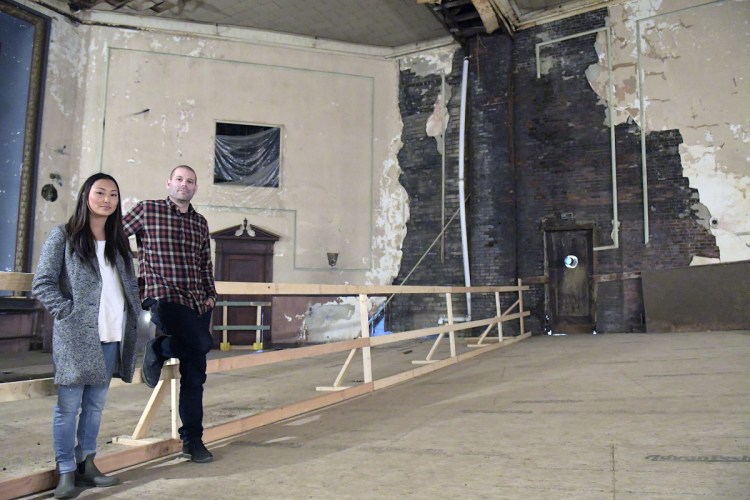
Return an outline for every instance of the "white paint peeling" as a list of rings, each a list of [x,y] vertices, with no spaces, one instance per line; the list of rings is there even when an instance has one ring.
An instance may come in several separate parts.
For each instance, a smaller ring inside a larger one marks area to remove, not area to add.
[[[738,124],[729,124],[729,128],[734,138],[743,142],[746,143],[750,142],[750,129]]]
[[[683,171],[691,186],[698,190],[700,201],[718,222],[716,227],[712,227],[723,262],[750,258],[747,245],[750,232],[750,186],[750,156],[747,145],[750,141],[750,88],[745,83],[749,67],[738,62],[750,60],[750,35],[746,28],[750,10],[750,2],[746,0],[731,2],[707,2],[699,0],[631,0],[608,8],[612,37],[612,75],[614,116],[605,118],[619,124],[631,119],[648,131],[679,129],[684,141],[680,148]],[[607,99],[607,68],[605,34],[600,32],[595,45],[599,61],[587,69],[586,76],[592,88],[603,99]],[[642,123],[638,89],[638,44],[644,84],[642,89],[646,123]],[[641,39],[635,40],[639,22]]]
[[[403,145],[400,134],[391,141],[389,159],[383,162],[379,188],[379,206],[376,210],[373,241],[373,256],[377,255],[371,271],[366,273],[366,283],[379,285],[390,284],[397,275],[400,268],[402,253],[401,248],[407,231],[406,226],[409,216],[408,194],[398,181],[401,171],[397,158],[398,152]]]
[[[426,76],[436,74],[450,75],[452,68],[455,48],[449,47],[442,48],[417,54],[406,56],[399,60],[401,70],[410,70],[418,76]]]
[[[60,113],[65,116],[71,116],[76,99],[70,99],[69,95],[71,86],[75,88],[81,88],[83,81],[82,76],[88,60],[84,45],[89,29],[74,30],[67,22],[62,21],[54,24],[55,43],[49,44],[46,85],[48,93],[57,105]]]
[[[438,153],[443,154],[443,143],[440,139],[442,138],[448,125],[448,119],[449,117],[448,108],[443,101],[444,97],[442,93],[439,93],[435,102],[432,113],[427,119],[427,123],[424,127],[428,137],[434,137],[438,139],[437,144]],[[445,86],[446,93],[445,100],[450,100],[450,85]]]

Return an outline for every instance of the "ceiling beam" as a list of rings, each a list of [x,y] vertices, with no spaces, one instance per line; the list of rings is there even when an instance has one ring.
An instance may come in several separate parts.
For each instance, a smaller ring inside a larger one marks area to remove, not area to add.
[[[471,0],[480,17],[485,29],[486,33],[489,34],[495,31],[499,28],[499,23],[498,18],[489,0]]]

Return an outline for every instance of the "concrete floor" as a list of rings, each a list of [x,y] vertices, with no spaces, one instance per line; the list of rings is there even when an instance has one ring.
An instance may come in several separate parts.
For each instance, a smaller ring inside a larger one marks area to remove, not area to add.
[[[209,445],[217,459],[201,466],[171,456],[118,473],[125,483],[114,488],[80,490],[79,498],[294,498],[353,498],[662,499],[750,499],[750,331],[700,333],[587,335],[532,338],[375,393]],[[315,396],[314,385],[330,385],[346,356],[339,354],[209,376],[206,395],[206,420],[209,425]],[[54,397],[0,404],[3,444],[1,481],[53,466],[48,425]],[[141,384],[111,389],[101,438],[130,433],[148,396],[148,389]],[[375,379],[410,368],[410,360],[423,358],[432,343],[413,341],[373,350]],[[168,413],[164,410],[153,432],[156,437],[168,435]],[[350,382],[361,378],[361,363],[346,378]],[[103,444],[102,455],[123,445]],[[32,498],[50,497],[49,492]]]

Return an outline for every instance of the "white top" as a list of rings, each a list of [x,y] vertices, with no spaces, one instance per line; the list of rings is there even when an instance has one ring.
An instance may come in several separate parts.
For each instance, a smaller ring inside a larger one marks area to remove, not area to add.
[[[100,341],[105,342],[118,342],[122,340],[123,333],[125,298],[120,278],[117,269],[109,264],[104,257],[105,241],[97,241],[97,256],[102,282],[102,286],[98,320]]]

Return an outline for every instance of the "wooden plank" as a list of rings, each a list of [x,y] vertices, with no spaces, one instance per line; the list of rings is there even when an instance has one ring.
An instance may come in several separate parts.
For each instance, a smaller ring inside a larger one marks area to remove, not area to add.
[[[524,319],[523,319],[525,315],[523,314],[524,308],[523,298],[522,285],[522,280],[519,278],[517,281],[519,287],[518,296],[519,311],[522,313],[519,317],[520,323],[520,327],[519,332],[523,333],[525,330],[524,323]]]
[[[57,388],[54,382],[54,377],[4,383],[0,384],[0,403],[30,399],[40,397],[45,397],[57,395]],[[113,378],[110,384],[110,388],[120,387],[129,384],[118,378]],[[140,377],[140,371],[133,375],[133,384],[143,383]]]
[[[239,331],[243,330],[264,331],[269,330],[271,326],[265,325],[231,325],[227,326],[214,326],[213,329],[219,331]]]
[[[502,321],[502,318],[487,318],[489,319],[479,320],[463,323],[458,323],[451,325],[447,325],[432,327],[380,336],[370,338],[370,346],[382,345],[420,337],[443,333],[447,333],[452,330],[459,331],[493,324],[497,321]]]
[[[519,292],[518,286],[453,287],[443,286],[393,286],[306,284],[238,282],[216,281],[217,292],[221,295],[331,295],[336,296],[365,294],[370,295],[411,294],[451,293],[474,293]],[[523,287],[523,290],[528,290],[528,287]]]
[[[57,391],[53,378],[46,378],[42,379],[30,380],[23,381],[9,382],[0,384],[0,402],[9,402],[55,395]]]
[[[373,383],[376,390],[380,389],[415,378],[415,377],[426,374],[457,362],[457,358],[446,358],[441,360],[434,360],[434,361],[416,368],[374,381]]]
[[[496,316],[502,316],[500,301],[500,296],[499,292],[495,292]],[[498,337],[502,342],[503,334],[502,322],[497,322]]]
[[[523,311],[525,312],[520,312],[507,315],[503,316],[502,319],[504,321],[509,321],[522,318],[522,317],[526,317],[530,316],[530,311]]]
[[[347,358],[333,384],[333,387],[339,387],[344,375],[348,369],[353,358],[357,350],[358,349],[352,349],[349,353]]]
[[[372,295],[449,293],[480,293],[503,292],[518,292],[518,286],[507,286],[461,287],[441,286],[349,285],[308,284],[262,283],[216,281],[217,292],[221,295],[357,295],[361,294]],[[19,291],[30,291],[34,273],[20,273],[0,272],[0,290]],[[528,290],[528,286],[523,289]]]
[[[139,440],[144,438],[147,434],[152,424],[156,417],[156,414],[168,391],[169,386],[165,380],[159,380],[155,388],[154,388],[141,416],[131,437],[134,440]]]
[[[271,306],[271,302],[257,302],[255,301],[251,302],[231,301],[218,301],[214,306],[227,306],[232,307],[236,306],[249,307],[257,306],[258,307]]]
[[[164,440],[159,442],[138,447],[112,454],[97,456],[96,462],[98,469],[104,473],[108,473],[172,454],[181,451],[182,443],[178,440]],[[5,498],[15,498],[53,489],[56,484],[56,473],[54,469],[48,469],[33,474],[0,482],[0,490]]]
[[[459,362],[497,349],[506,347],[530,337],[532,333],[528,333],[515,337],[505,338],[502,343],[497,343],[489,344],[480,349],[460,354],[454,358],[448,358],[404,372],[398,374],[373,381],[375,391],[402,382],[413,379],[413,378]]]
[[[0,290],[6,291],[23,292],[31,291],[32,287],[33,273],[0,272]]]
[[[222,327],[226,327],[228,324],[228,306],[223,304],[222,309]],[[226,349],[228,342],[228,331],[223,329],[222,336],[222,344],[221,348]]]
[[[262,308],[260,304],[256,308],[256,325],[263,327],[256,331],[256,335],[255,342],[257,344],[262,344],[262,331],[269,329],[271,327],[262,325]]]
[[[338,391],[332,392],[283,407],[273,409],[259,414],[246,417],[209,428],[204,431],[204,440],[210,442],[230,437],[267,425],[344,401],[350,399],[364,395],[373,391],[373,383],[366,383]]]
[[[362,339],[368,341],[366,345],[362,347],[363,373],[363,378],[365,383],[372,383],[372,365],[369,332],[369,303],[367,295],[363,294],[359,294],[360,320],[360,326]]]
[[[477,345],[481,345],[483,341],[491,330],[494,325],[490,324],[492,325],[488,325],[484,332],[481,334],[477,341]],[[502,322],[498,322],[497,324],[498,326],[502,324]]]
[[[209,360],[207,364],[207,373],[213,373],[258,366],[292,360],[340,352],[368,345],[368,339],[353,339],[351,340],[282,350],[280,351],[269,351],[260,353],[248,354]]]
[[[447,309],[448,321],[449,325],[454,326],[454,319],[452,299],[452,294],[446,294],[446,305]],[[453,329],[448,332],[449,337],[450,351],[450,357],[456,357],[455,331]]]
[[[171,372],[172,378],[170,381],[170,406],[171,416],[171,437],[175,439],[179,438],[178,427],[178,402],[179,392],[177,384],[180,375],[179,370],[179,364],[173,364],[169,369]]]
[[[424,361],[427,362],[431,362],[432,360],[432,356],[445,335],[445,333],[440,333],[434,342]],[[417,363],[417,361],[412,361],[412,363]]]

